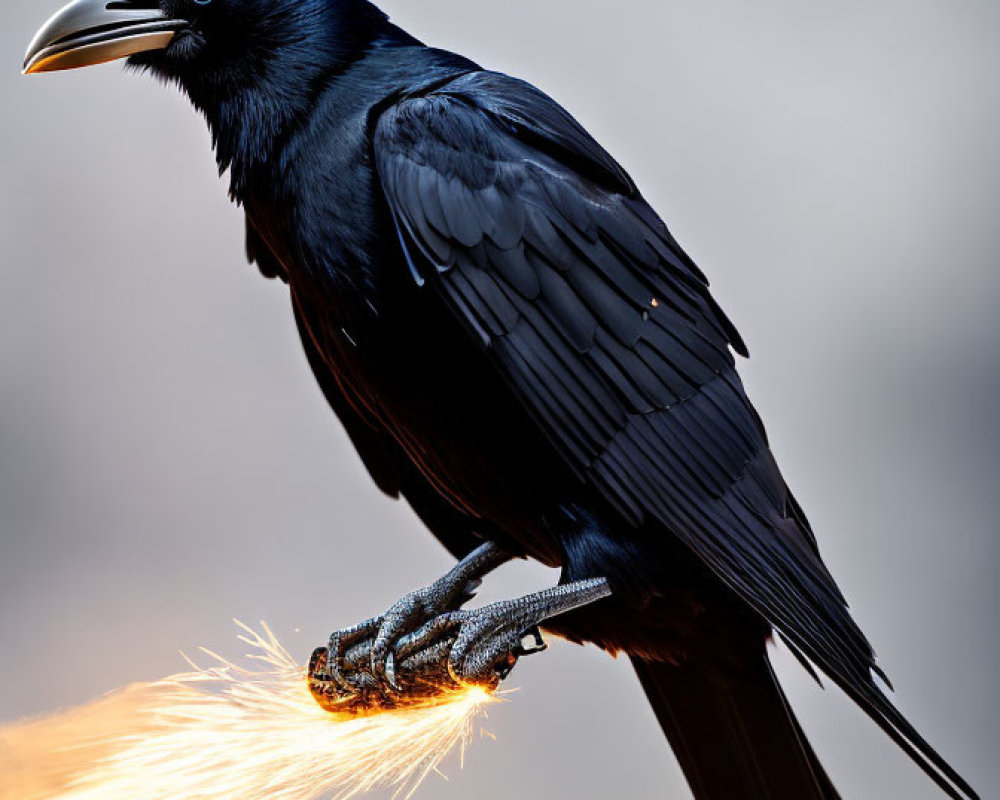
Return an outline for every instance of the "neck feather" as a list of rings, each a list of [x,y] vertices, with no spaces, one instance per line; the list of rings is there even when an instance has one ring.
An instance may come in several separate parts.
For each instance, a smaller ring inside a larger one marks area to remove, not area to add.
[[[362,14],[352,22],[350,36],[344,36],[331,27],[317,26],[317,30],[259,60],[251,73],[220,81],[183,83],[183,87],[196,107],[203,113],[210,128],[220,174],[230,171],[230,195],[239,202],[242,198],[251,173],[274,162],[288,136],[304,123],[321,92],[368,53],[380,48],[420,44],[414,38],[389,22],[383,13],[367,2],[361,2]]]

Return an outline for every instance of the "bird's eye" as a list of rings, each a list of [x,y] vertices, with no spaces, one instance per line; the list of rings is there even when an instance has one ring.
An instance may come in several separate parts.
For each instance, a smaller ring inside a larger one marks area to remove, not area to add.
[[[211,4],[214,0],[193,0],[194,4],[200,6],[207,6]]]

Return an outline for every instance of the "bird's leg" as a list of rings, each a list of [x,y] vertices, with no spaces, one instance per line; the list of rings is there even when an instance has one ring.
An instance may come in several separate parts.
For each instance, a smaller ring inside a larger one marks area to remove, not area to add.
[[[483,577],[510,560],[511,556],[490,541],[470,553],[441,578],[429,586],[406,595],[391,607],[384,615],[332,634],[329,643],[326,669],[329,678],[342,688],[349,689],[351,685],[344,676],[344,656],[355,644],[375,636],[371,649],[371,674],[377,682],[392,682],[393,672],[390,661],[394,646],[402,636],[417,629],[429,620],[451,611],[456,611],[474,597]]]
[[[538,627],[545,620],[608,596],[611,591],[606,579],[592,579],[558,586],[517,599],[500,601],[471,611],[462,608],[474,595],[483,577],[511,558],[498,547],[488,542],[471,553],[438,581],[399,600],[383,615],[332,634],[328,646],[315,651],[309,670],[310,686],[319,703],[330,710],[360,710],[406,704],[451,686],[474,684],[495,688],[513,667],[519,657],[546,648]]]

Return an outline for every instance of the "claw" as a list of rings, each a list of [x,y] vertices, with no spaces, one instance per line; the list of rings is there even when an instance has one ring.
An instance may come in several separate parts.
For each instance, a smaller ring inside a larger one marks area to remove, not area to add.
[[[345,652],[358,643],[370,637],[382,625],[382,618],[376,617],[344,630],[334,632],[330,637],[325,662],[326,674],[337,686],[346,691],[352,691],[355,687],[345,675]]]
[[[386,681],[395,691],[400,692],[404,690],[398,683],[396,679],[395,654],[390,650],[384,664],[384,674]]]
[[[384,616],[371,650],[370,664],[372,676],[378,681],[387,683],[394,688],[398,688],[394,682],[395,667],[389,668],[389,662],[393,655],[393,649],[399,637],[416,622],[428,615],[427,596],[429,590],[422,590],[406,596],[394,605]]]

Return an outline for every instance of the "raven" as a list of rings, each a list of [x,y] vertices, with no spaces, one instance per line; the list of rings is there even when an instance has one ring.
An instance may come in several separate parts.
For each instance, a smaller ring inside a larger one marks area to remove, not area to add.
[[[380,687],[393,687],[395,661],[445,629],[455,638],[448,662],[461,677],[516,656],[521,635],[538,621],[560,636],[628,654],[698,800],[834,798],[838,795],[794,717],[769,665],[764,644],[776,632],[809,671],[813,663],[836,683],[952,798],[975,798],[975,792],[898,712],[877,685],[875,656],[821,559],[813,531],[772,458],[762,423],[737,376],[734,354],[748,355],[740,335],[710,295],[708,283],[621,167],[560,105],[530,85],[417,41],[365,0],[76,0],[51,19],[29,47],[25,72],[69,69],[121,58],[184,90],[210,126],[220,171],[229,171],[231,197],[246,210],[246,253],[265,275],[287,283],[306,355],[322,390],[380,489],[407,502],[460,563],[440,581],[401,600],[386,615],[332,636],[323,676],[337,684],[345,647],[373,636],[372,669]],[[529,557],[563,570],[559,588],[497,605],[485,614],[458,610],[485,574],[510,557]]]

